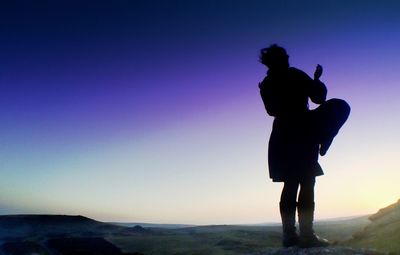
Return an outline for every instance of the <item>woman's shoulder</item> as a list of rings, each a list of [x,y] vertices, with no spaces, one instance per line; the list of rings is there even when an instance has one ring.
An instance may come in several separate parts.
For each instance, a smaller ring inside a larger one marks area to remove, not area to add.
[[[299,69],[294,67],[290,67],[289,70],[291,76],[296,79],[306,80],[310,80],[311,79],[310,76],[303,71]]]
[[[267,76],[265,76],[261,82],[260,81],[258,85],[260,89],[264,89],[269,85],[267,85],[269,82],[269,77]]]
[[[289,70],[289,72],[294,74],[301,75],[306,75],[308,76],[305,72],[295,67],[290,67]]]

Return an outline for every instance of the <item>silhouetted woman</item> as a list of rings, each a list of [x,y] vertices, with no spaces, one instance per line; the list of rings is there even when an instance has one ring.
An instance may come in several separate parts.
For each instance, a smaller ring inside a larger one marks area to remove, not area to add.
[[[345,101],[338,99],[331,99],[326,101],[327,90],[325,86],[319,79],[322,74],[322,67],[318,65],[312,79],[303,71],[289,66],[288,56],[284,48],[275,44],[267,48],[261,49],[260,62],[268,67],[267,75],[259,85],[261,96],[268,114],[274,117],[273,127],[269,142],[268,158],[270,178],[275,182],[284,182],[284,187],[282,191],[280,202],[280,210],[283,228],[283,247],[293,246],[308,247],[328,246],[329,242],[325,239],[318,237],[313,230],[314,208],[314,195],[315,177],[324,174],[318,162],[318,154],[325,155],[334,138],[343,124],[347,119],[350,112],[350,107]],[[298,211],[300,232],[300,237],[296,232],[295,224],[296,206]],[[314,110],[309,110],[308,103],[308,99],[320,106]]]

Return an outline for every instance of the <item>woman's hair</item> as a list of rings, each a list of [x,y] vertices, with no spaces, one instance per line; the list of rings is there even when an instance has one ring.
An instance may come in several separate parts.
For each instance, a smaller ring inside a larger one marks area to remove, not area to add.
[[[274,66],[275,65],[279,65],[283,63],[287,63],[289,55],[288,57],[286,50],[282,47],[281,47],[276,44],[272,44],[270,47],[261,49],[260,51],[259,60],[260,62],[268,67]]]

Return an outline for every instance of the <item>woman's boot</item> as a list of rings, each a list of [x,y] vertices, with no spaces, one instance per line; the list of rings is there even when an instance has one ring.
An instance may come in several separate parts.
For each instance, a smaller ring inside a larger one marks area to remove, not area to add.
[[[298,204],[299,226],[300,230],[299,247],[303,248],[320,247],[325,247],[330,245],[329,241],[316,235],[313,230],[314,210],[315,204],[313,203],[312,205],[307,207],[303,205]]]
[[[280,205],[280,212],[282,221],[283,231],[283,236],[282,243],[283,247],[287,247],[296,246],[298,245],[299,238],[296,232],[295,222],[296,216],[296,204],[288,204],[281,202]]]

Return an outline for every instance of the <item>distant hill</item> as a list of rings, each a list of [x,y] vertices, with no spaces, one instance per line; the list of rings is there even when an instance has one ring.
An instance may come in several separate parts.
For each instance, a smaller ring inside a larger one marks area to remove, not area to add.
[[[400,199],[397,202],[379,210],[376,214],[371,215],[369,218],[370,222],[365,228],[360,231],[356,232],[350,240],[344,243],[346,244],[358,247],[365,247],[374,248],[384,252],[388,252],[396,254],[400,254]]]
[[[193,227],[197,225],[185,224],[168,224],[150,223],[140,223],[136,222],[130,223],[132,222],[109,222],[110,224],[117,225],[121,226],[128,227],[140,226],[144,228],[157,228],[174,229],[190,227]]]
[[[126,230],[123,227],[101,222],[82,216],[52,215],[4,215],[0,217],[0,238],[14,238],[21,237],[19,238],[30,236],[47,236],[54,237],[74,235],[75,236],[101,236],[102,234],[117,233]]]
[[[134,254],[139,255],[142,253],[123,253],[120,249],[111,242],[106,239],[110,236],[123,236],[146,235],[151,234],[150,230],[137,226],[129,228],[101,222],[82,216],[56,215],[4,215],[0,217],[0,254],[12,255],[19,254],[32,254],[77,255],[81,254],[90,255],[111,255]]]

